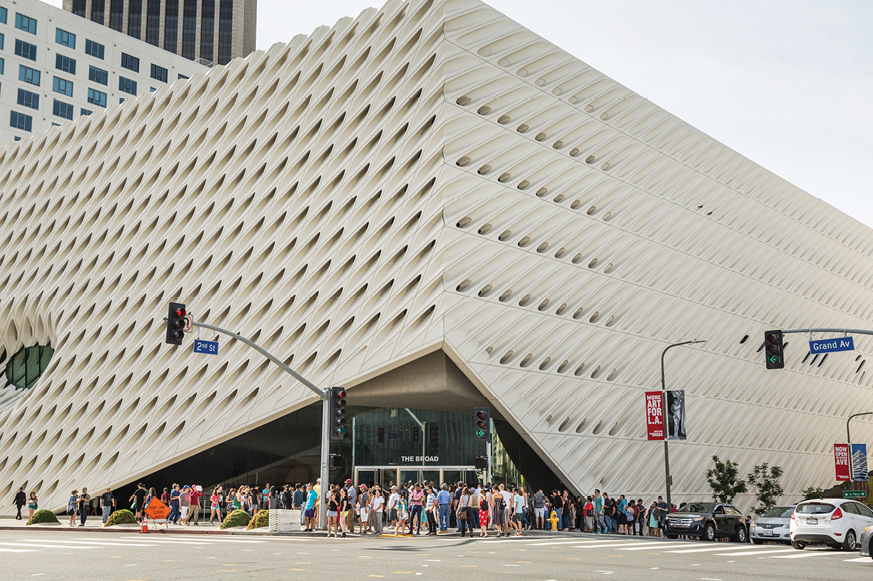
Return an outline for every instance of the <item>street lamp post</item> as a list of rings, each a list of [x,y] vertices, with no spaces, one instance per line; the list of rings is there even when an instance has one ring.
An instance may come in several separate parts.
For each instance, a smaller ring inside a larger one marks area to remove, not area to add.
[[[666,487],[666,501],[668,514],[672,505],[671,500],[671,494],[672,476],[670,475],[668,441],[667,435],[668,429],[667,421],[665,412],[664,419],[664,441],[665,463]],[[662,394],[662,410],[666,411],[666,396],[664,362],[664,358],[667,351],[672,348],[679,346],[707,342],[704,340],[698,340],[693,340],[672,344],[666,347],[663,351],[661,357],[661,372]]]

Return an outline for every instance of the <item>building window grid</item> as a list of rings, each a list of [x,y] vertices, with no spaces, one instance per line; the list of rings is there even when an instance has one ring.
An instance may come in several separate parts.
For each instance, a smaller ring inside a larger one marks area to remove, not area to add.
[[[167,83],[168,81],[168,69],[152,63],[151,68],[151,78]]]
[[[92,0],[91,20],[96,23],[103,25],[105,21],[105,0]]]
[[[92,88],[88,88],[88,93],[87,102],[105,108],[107,103],[107,94]]]
[[[17,112],[13,110],[10,116],[10,126],[14,128],[30,132],[32,131],[32,116]]]
[[[16,38],[15,45],[15,54],[24,58],[35,61],[36,60],[37,48],[36,46],[23,41]]]
[[[201,28],[200,57],[211,62],[215,62],[214,47],[214,42],[215,4],[215,0],[202,0],[201,5]]]
[[[87,116],[89,116],[93,114],[93,111],[88,109],[80,108],[80,115]]]
[[[109,75],[108,71],[89,65],[89,80],[103,85],[108,86],[108,81]]]
[[[76,60],[66,56],[56,53],[56,69],[75,75],[76,73]]]
[[[56,76],[53,79],[53,91],[66,96],[73,97],[73,82]]]
[[[19,88],[17,96],[17,103],[25,107],[38,110],[39,108],[39,94],[35,93]]]
[[[232,51],[233,12],[233,0],[220,0],[219,17],[218,48],[217,63],[220,65],[225,65],[230,62]]]
[[[142,0],[129,0],[128,13],[128,30],[127,34],[141,41],[142,15]]]
[[[110,0],[110,12],[109,27],[119,32],[123,32],[123,12],[124,0]]]
[[[165,20],[164,25],[165,29],[164,42],[164,50],[174,53],[177,51],[177,44],[179,7],[178,0],[167,0],[165,4]]]
[[[140,62],[139,58],[133,56],[122,52],[121,57],[121,66],[127,69],[139,73],[139,64]]]
[[[56,27],[56,35],[55,39],[57,44],[73,49],[75,49],[76,45],[76,36],[75,34]]]
[[[5,24],[7,24],[7,19],[8,13],[6,8],[4,7],[0,7],[0,23]]]
[[[74,105],[61,101],[55,99],[53,102],[53,114],[59,117],[61,117],[69,120],[73,120],[74,110]]]
[[[105,49],[104,45],[96,42],[86,38],[86,46],[85,50],[86,54],[102,60],[104,59]]]
[[[196,20],[197,10],[197,0],[183,0],[184,3],[183,22],[182,47],[181,56],[190,60],[196,60],[196,30],[197,24]]]
[[[41,86],[41,75],[40,71],[27,67],[23,65],[19,65],[19,80],[23,82],[31,84],[37,86]]]
[[[16,13],[15,28],[31,34],[36,35],[37,31],[37,20],[35,19],[19,13]]]
[[[126,77],[119,76],[119,90],[126,93],[136,96],[137,94],[137,82],[133,80],[125,78]]]
[[[145,41],[154,46],[159,46],[160,24],[160,18],[161,0],[147,0],[146,28]]]

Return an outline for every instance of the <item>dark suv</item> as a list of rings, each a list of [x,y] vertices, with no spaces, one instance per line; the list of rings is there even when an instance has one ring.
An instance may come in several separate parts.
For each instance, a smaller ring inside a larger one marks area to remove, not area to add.
[[[747,539],[747,530],[742,513],[732,505],[719,503],[699,502],[701,503],[690,503],[673,513],[666,516],[664,531],[667,538],[674,539],[679,535],[694,536],[704,540],[713,541],[720,537],[728,537],[738,542],[745,543]]]

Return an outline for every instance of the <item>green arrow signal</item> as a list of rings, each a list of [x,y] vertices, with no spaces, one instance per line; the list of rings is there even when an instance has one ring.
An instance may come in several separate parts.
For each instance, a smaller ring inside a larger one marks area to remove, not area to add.
[[[483,438],[485,435],[485,431],[483,430],[477,430],[476,434],[478,438]]]

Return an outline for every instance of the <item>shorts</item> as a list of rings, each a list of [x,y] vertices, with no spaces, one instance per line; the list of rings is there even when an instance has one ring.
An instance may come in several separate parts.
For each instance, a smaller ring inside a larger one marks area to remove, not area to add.
[[[336,517],[337,515],[337,511],[333,511],[329,510],[327,512],[327,516],[330,517]]]
[[[314,518],[315,516],[315,509],[313,508],[314,509],[309,509],[305,510],[304,516],[307,518]]]
[[[511,518],[512,522],[516,523],[520,523],[522,519],[522,514],[520,513],[514,513]]]
[[[536,506],[534,510],[536,518],[545,518],[545,514],[546,510],[545,507],[537,508]]]
[[[368,519],[368,513],[367,509],[361,509],[360,511],[360,515],[359,515],[362,521],[364,521]]]
[[[398,520],[398,516],[397,509],[392,508],[389,512],[389,519],[390,521],[394,521]]]
[[[622,525],[627,524],[627,515],[623,514],[620,514],[618,518],[618,524]]]

